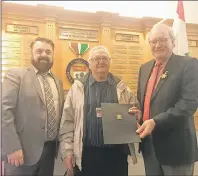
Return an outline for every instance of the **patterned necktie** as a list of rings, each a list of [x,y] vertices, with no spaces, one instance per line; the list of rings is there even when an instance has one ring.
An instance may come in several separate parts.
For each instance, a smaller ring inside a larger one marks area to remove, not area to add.
[[[45,98],[47,110],[47,139],[52,140],[54,140],[56,138],[57,134],[57,129],[56,116],[55,105],[54,103],[52,91],[49,83],[47,79],[47,74],[41,74],[41,75],[43,78],[43,83],[45,95]]]
[[[149,119],[150,119],[150,104],[152,95],[155,85],[157,79],[157,75],[159,70],[160,65],[158,62],[154,67],[149,81],[147,86],[145,99],[144,102],[144,108],[143,117],[143,121],[145,121]]]

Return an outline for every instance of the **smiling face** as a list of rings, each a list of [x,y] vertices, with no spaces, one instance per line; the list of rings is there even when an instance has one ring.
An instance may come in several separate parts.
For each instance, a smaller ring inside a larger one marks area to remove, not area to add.
[[[171,33],[169,27],[164,25],[158,25],[158,26],[153,28],[150,33],[149,40],[150,45],[152,53],[156,60],[162,61],[168,58],[172,53],[173,49],[175,46],[173,36],[171,36]]]
[[[44,73],[50,70],[53,64],[53,54],[54,52],[52,46],[48,43],[40,41],[36,41],[33,46],[32,49],[32,57],[31,61],[33,66],[39,71]]]
[[[107,73],[109,72],[110,64],[110,60],[109,53],[105,50],[102,48],[98,48],[100,49],[97,49],[93,51],[92,51],[89,61],[89,67],[92,73]]]

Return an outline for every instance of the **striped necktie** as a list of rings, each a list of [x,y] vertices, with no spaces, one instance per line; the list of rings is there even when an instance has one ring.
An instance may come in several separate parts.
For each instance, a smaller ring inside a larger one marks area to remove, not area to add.
[[[54,140],[56,138],[57,134],[57,129],[56,114],[54,101],[52,91],[49,83],[47,79],[47,73],[45,74],[41,74],[41,75],[43,78],[43,84],[45,95],[45,99],[47,110],[47,139],[50,140]]]

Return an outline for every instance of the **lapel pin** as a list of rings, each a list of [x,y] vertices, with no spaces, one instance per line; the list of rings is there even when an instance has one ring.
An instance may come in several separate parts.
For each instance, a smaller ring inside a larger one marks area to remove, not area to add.
[[[168,71],[167,71],[161,75],[161,79],[163,79],[167,78],[168,74]]]
[[[117,114],[117,116],[116,114],[117,120],[122,120],[122,115],[121,114]]]

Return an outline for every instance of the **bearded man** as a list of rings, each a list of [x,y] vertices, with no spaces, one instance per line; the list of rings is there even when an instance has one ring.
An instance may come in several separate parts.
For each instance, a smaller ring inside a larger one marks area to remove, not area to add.
[[[5,160],[5,175],[15,175],[25,176],[29,175],[44,176],[53,176],[54,163],[58,147],[58,143],[57,136],[59,128],[59,124],[62,113],[62,107],[64,99],[62,83],[59,79],[52,74],[50,70],[53,65],[54,44],[50,39],[38,37],[30,44],[31,52],[31,66],[23,68],[13,68],[8,70],[4,78],[2,89],[2,149],[3,157]]]

